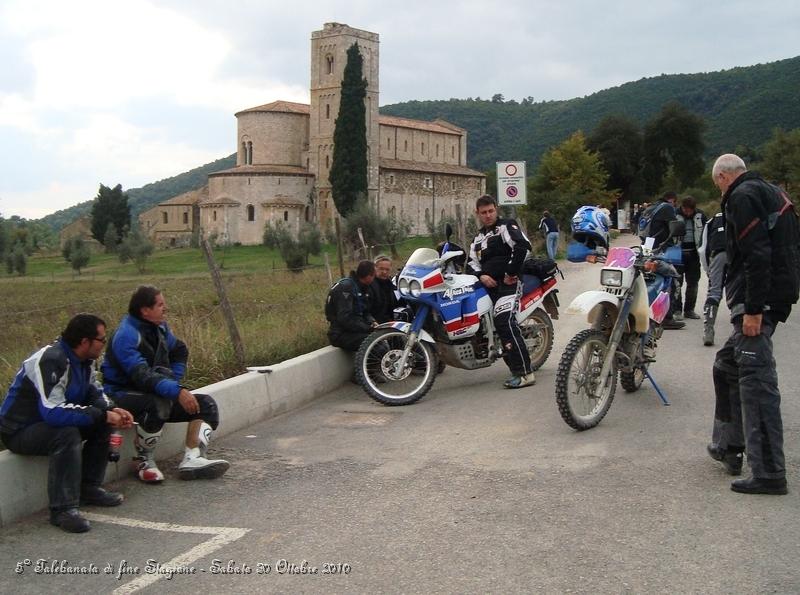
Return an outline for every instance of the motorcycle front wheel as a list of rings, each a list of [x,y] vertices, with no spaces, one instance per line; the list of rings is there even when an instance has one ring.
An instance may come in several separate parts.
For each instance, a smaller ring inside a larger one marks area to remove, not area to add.
[[[525,320],[520,325],[520,329],[528,350],[531,362],[531,366],[534,371],[540,368],[548,358],[553,346],[554,332],[552,320],[548,314],[542,309],[538,308]]]
[[[409,354],[404,367],[399,370],[398,365],[408,342],[408,334],[390,329],[383,329],[370,334],[360,346],[355,358],[357,380],[368,395],[375,400],[383,404],[393,406],[406,405],[416,402],[426,394],[434,382],[438,363],[437,358],[431,346],[421,341],[417,342]]]
[[[599,330],[586,329],[577,334],[568,344],[560,360],[556,377],[556,400],[562,419],[571,427],[580,431],[586,430],[598,425],[610,408],[615,393],[617,371],[615,361],[605,379],[600,378],[603,364],[608,348],[608,336]]]

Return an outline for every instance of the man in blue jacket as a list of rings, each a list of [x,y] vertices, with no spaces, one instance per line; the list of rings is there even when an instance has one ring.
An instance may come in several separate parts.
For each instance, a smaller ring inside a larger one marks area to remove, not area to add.
[[[229,469],[229,462],[222,460],[208,460],[205,455],[212,431],[217,428],[219,420],[216,402],[208,395],[193,393],[182,384],[188,358],[188,350],[185,344],[173,335],[166,322],[166,303],[162,292],[154,286],[144,285],[137,288],[130,300],[128,312],[113,335],[102,366],[105,389],[114,401],[132,412],[138,424],[135,442],[138,478],[146,483],[160,483],[165,478],[155,462],[154,451],[161,437],[164,423],[188,422],[185,444],[185,455],[178,468],[180,479],[217,478]]]
[[[117,407],[107,398],[96,380],[93,362],[99,357],[106,342],[106,324],[99,318],[90,314],[78,314],[70,320],[57,342],[36,351],[23,362],[0,409],[0,436],[10,452],[25,455],[49,456],[48,487],[50,522],[68,532],[78,533],[90,530],[90,524],[78,511],[78,503],[114,507],[122,502],[123,495],[102,489],[108,457],[109,435],[112,428],[126,428],[132,425],[134,417],[127,411]]]

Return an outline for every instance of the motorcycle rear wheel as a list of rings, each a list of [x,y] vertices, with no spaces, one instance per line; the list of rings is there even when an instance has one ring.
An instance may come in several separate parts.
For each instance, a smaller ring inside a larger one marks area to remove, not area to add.
[[[579,431],[587,430],[598,425],[608,411],[613,400],[616,387],[617,376],[616,361],[612,366],[604,382],[599,378],[608,346],[608,336],[600,330],[586,329],[577,334],[568,344],[560,360],[556,377],[556,400],[562,419],[571,427]]]
[[[404,368],[398,371],[394,365],[400,358],[408,342],[408,334],[392,329],[382,329],[371,334],[363,341],[355,357],[356,376],[359,383],[369,396],[380,403],[391,406],[396,406],[412,404],[424,396],[432,386],[437,374],[438,359],[431,346],[421,341],[417,342],[409,355]]]
[[[540,368],[547,360],[552,350],[554,337],[554,330],[552,321],[547,313],[542,308],[537,308],[529,317],[520,324],[520,328],[528,350],[531,362],[531,366],[534,371]]]
[[[634,392],[638,390],[646,377],[645,373],[650,363],[640,364],[633,372],[628,372],[620,371],[619,378],[620,384],[626,392]]]

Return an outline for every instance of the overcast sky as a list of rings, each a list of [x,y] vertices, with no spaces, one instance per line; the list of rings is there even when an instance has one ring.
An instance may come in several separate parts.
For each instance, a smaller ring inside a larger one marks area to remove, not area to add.
[[[0,0],[0,215],[36,218],[95,197],[99,183],[133,188],[168,177],[235,152],[235,111],[281,99],[308,103],[310,34],[327,22],[339,22],[380,34],[380,105],[416,99],[487,98],[501,92],[507,100],[533,96],[536,101],[575,98],[637,79],[661,74],[706,72],[800,56],[800,3],[788,1],[606,0],[405,1],[398,4],[373,0],[278,2],[274,0]]]

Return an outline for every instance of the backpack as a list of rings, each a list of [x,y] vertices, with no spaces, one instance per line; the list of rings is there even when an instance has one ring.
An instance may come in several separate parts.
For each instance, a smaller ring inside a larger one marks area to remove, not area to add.
[[[543,279],[555,275],[558,270],[557,264],[554,260],[547,258],[529,258],[522,263],[521,273],[525,275],[532,275]]]
[[[643,240],[651,236],[650,230],[653,219],[663,206],[671,206],[664,202],[659,202],[649,206],[640,214],[638,221],[638,236]]]
[[[349,282],[352,286],[356,299],[356,305],[358,313],[363,312],[363,307],[361,295],[356,283],[351,277],[344,277],[339,280],[330,288],[326,299],[325,308],[325,316],[328,322],[334,322],[336,318],[336,312],[333,301],[333,292],[342,282]]]

